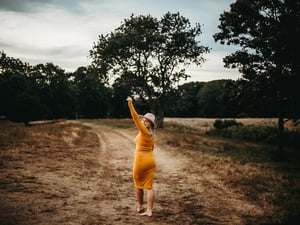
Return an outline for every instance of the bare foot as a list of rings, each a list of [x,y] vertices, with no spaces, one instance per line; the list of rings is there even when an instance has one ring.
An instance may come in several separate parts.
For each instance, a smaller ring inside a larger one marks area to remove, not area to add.
[[[139,209],[138,207],[137,212],[141,214],[142,213],[144,213],[146,209],[145,208],[141,208]]]
[[[147,216],[151,217],[152,215],[152,211],[149,210],[145,211],[145,212],[140,214],[140,216]]]

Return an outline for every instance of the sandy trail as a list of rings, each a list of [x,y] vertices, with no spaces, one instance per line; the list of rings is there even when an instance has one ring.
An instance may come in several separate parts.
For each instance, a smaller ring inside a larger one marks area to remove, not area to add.
[[[83,146],[72,145],[72,153],[51,147],[51,143],[43,142],[43,145],[20,150],[19,154],[20,160],[14,161],[10,170],[3,173],[1,186],[1,204],[0,208],[1,214],[0,219],[8,224],[109,224],[147,224],[152,225],[187,224],[246,224],[250,224],[251,217],[258,218],[264,214],[263,209],[247,201],[243,194],[229,188],[223,183],[221,178],[203,165],[199,166],[204,157],[201,152],[188,150],[182,151],[167,145],[157,137],[157,143],[155,149],[157,168],[154,185],[155,199],[153,217],[142,217],[136,214],[136,207],[135,192],[132,179],[132,166],[135,146],[134,139],[137,133],[136,129],[119,129],[97,124],[90,122],[84,122],[83,125],[92,128],[92,133],[96,134],[92,142]]]
[[[155,150],[155,156],[157,164],[157,169],[154,186],[155,194],[155,199],[154,214],[152,218],[141,218],[135,214],[135,199],[133,185],[131,175],[131,169],[133,160],[135,131],[129,133],[128,131],[116,130],[106,127],[98,127],[93,124],[85,124],[94,128],[94,129],[100,139],[101,146],[101,150],[107,158],[107,167],[110,168],[111,175],[106,181],[111,188],[110,192],[107,188],[101,189],[109,192],[115,193],[115,199],[107,199],[107,205],[104,205],[105,210],[101,218],[106,217],[106,222],[118,221],[118,224],[128,224],[128,222],[134,224],[240,224],[244,224],[244,219],[253,216],[257,217],[263,215],[263,210],[257,206],[246,201],[243,195],[229,189],[221,182],[221,178],[204,168],[199,167],[199,162],[202,158],[201,153],[193,151],[188,151],[184,153],[180,152],[176,149],[157,143]]]

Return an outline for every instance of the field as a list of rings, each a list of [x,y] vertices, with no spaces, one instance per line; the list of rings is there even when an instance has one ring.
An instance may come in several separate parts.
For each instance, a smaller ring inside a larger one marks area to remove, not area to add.
[[[213,119],[193,119],[165,118],[165,129],[157,129],[155,153],[157,167],[154,186],[155,196],[155,203],[152,217],[142,217],[137,214],[134,190],[131,173],[135,146],[134,139],[137,132],[132,121],[128,119],[116,119],[65,121],[49,121],[33,124],[27,127],[22,124],[0,121],[0,168],[1,172],[0,187],[0,225],[31,224],[121,224],[147,224],[152,225],[187,224],[221,225],[258,224],[300,224],[300,188],[299,155],[289,150],[285,159],[279,161],[274,157],[276,147],[255,143],[227,139],[204,135],[212,127]],[[261,123],[274,124],[277,120],[259,119],[252,120],[244,119],[243,123]]]

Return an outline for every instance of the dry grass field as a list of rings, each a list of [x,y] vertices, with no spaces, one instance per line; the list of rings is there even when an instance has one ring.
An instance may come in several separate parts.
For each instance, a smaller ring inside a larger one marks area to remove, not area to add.
[[[233,225],[246,224],[250,225],[267,224],[281,225],[286,224],[300,224],[300,178],[299,155],[289,151],[288,158],[278,161],[273,158],[276,147],[262,144],[232,140],[205,135],[205,131],[210,130],[215,119],[191,119],[165,118],[165,129],[157,129],[155,153],[157,167],[154,186],[155,194],[154,212],[152,217],[137,216],[131,171],[135,146],[134,139],[137,132],[132,121],[128,119],[116,119],[69,121],[56,121],[45,123],[37,123],[27,127],[22,124],[0,121],[0,225],[35,224],[91,224],[136,224],[163,225],[176,224]],[[276,123],[276,120],[259,119],[243,120],[243,123]]]

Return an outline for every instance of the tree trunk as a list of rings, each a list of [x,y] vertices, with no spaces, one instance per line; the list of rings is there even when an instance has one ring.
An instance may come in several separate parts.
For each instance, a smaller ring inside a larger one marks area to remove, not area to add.
[[[163,128],[164,122],[164,112],[163,107],[160,101],[158,100],[157,99],[154,103],[153,101],[151,105],[150,105],[152,113],[156,116],[156,121],[158,129],[159,128]]]
[[[278,114],[278,138],[277,149],[278,155],[280,158],[283,154],[283,147],[284,145],[283,141],[284,123],[283,108],[282,89],[281,85],[282,85],[283,74],[282,73],[282,68],[280,65],[279,69],[280,68],[277,72],[277,77],[278,75],[277,82],[277,102],[278,110],[277,108]]]
[[[283,147],[284,145],[283,141],[284,125],[284,119],[281,113],[278,118],[278,141],[277,148],[279,155],[282,155],[283,151]]]
[[[164,124],[164,113],[162,109],[160,108],[158,108],[157,111],[157,116],[156,114],[157,120],[156,118],[157,123],[157,127],[159,128],[163,128]]]

